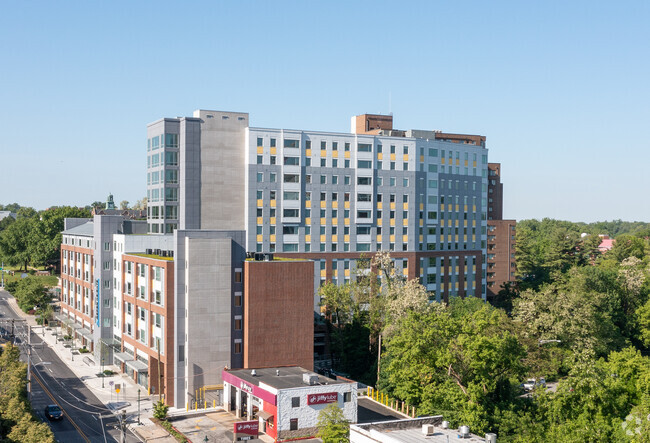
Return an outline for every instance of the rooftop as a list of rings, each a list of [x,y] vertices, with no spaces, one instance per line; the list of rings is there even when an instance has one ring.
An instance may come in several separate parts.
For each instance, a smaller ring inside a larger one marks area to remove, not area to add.
[[[174,258],[169,256],[165,256],[154,254],[139,253],[127,252],[125,255],[142,257],[147,258],[159,260],[172,261],[174,260]]]
[[[366,437],[363,441],[368,441],[368,436],[371,441],[396,443],[400,442],[409,443],[421,443],[474,442],[485,442],[486,439],[470,433],[467,438],[463,438],[460,434],[459,429],[445,429],[442,427],[443,421],[443,416],[431,416],[412,419],[395,420],[363,424],[351,425],[351,437],[356,433]],[[434,429],[432,435],[425,435],[422,429],[423,425],[433,425]],[[351,438],[351,442],[357,439]]]
[[[69,229],[62,232],[62,234],[71,235],[90,236],[94,236],[94,225],[93,221],[89,221],[85,223],[75,227]]]
[[[309,374],[318,377],[317,385],[323,385],[346,384],[351,383],[346,381],[339,381],[318,374],[298,366],[291,366],[287,367],[277,367],[254,369],[256,375],[252,375],[252,369],[227,370],[227,372],[242,380],[250,384],[258,386],[263,383],[276,389],[286,389],[304,387],[310,386],[303,381],[303,374]]]

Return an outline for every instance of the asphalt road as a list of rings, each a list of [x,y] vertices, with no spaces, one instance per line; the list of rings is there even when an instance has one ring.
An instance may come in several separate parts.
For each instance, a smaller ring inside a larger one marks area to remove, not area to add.
[[[110,442],[122,442],[118,421],[111,411],[95,397],[92,393],[58,357],[55,352],[42,342],[36,333],[32,333],[31,341],[32,345],[32,390],[31,395],[32,407],[42,420],[49,425],[58,441],[67,443]],[[10,319],[21,319],[7,303],[7,298],[11,296],[6,292],[0,290],[0,333],[11,333]],[[59,421],[48,421],[44,415],[44,407],[50,404],[58,404],[64,412],[64,418]],[[26,326],[19,322],[14,322],[14,331],[17,343],[21,344],[27,341]],[[141,441],[127,430],[126,441],[130,443]],[[21,346],[24,359],[26,346]]]

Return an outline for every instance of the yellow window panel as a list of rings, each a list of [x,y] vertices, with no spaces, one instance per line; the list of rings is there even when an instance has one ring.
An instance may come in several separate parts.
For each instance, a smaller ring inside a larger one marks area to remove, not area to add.
[[[377,202],[377,209],[379,210],[383,209],[383,202]]]
[[[350,153],[351,152],[348,151],[344,152],[344,157],[347,159],[351,158],[350,157]]]
[[[472,289],[475,289],[476,285],[476,282],[474,281],[472,281]]]
[[[407,243],[408,241],[408,235],[403,235],[402,240],[403,243]]]
[[[271,242],[275,242],[276,240],[276,235],[274,234],[272,235],[270,235],[270,240]]]
[[[476,236],[474,235],[473,234],[472,239],[473,242],[476,241]]]
[[[376,242],[378,242],[378,243],[382,242],[382,237],[381,235],[377,235],[376,238]]]
[[[459,287],[459,283],[457,282],[455,282],[455,288],[457,291]]]
[[[464,205],[464,212],[467,212],[468,208],[468,206],[466,205]]]
[[[332,207],[333,209],[337,209],[338,207],[338,203],[337,201],[333,201],[332,203]]]
[[[472,226],[475,227],[476,225],[476,220],[472,220]]]
[[[344,220],[344,224],[346,225],[350,225],[350,220],[349,218],[345,218]],[[350,241],[348,240],[347,240],[345,241]]]
[[[263,223],[263,218],[261,217],[257,217],[257,225],[262,225]]]
[[[349,209],[350,207],[350,203],[351,202],[348,201],[344,202],[344,207],[345,209]]]
[[[423,235],[420,235],[419,237],[419,241],[422,242],[423,242]]]
[[[309,234],[305,235],[305,241],[306,243],[310,243],[311,241],[311,236],[312,235]]]
[[[320,218],[320,224],[322,225],[326,225],[326,218]]]
[[[334,158],[338,158],[338,151],[333,151],[332,153],[332,157]]]
[[[309,217],[308,216],[305,220],[306,225],[311,225],[311,218]]]
[[[452,220],[450,219],[447,220],[447,224],[450,228],[452,225]]]
[[[458,212],[459,210],[459,205],[455,205],[455,211]]]
[[[473,166],[475,169],[476,165],[476,161],[473,161]]]
[[[326,270],[324,269],[322,270],[320,270],[320,275],[321,277],[325,277],[326,275]]]
[[[403,219],[403,226],[408,226],[408,219]]]
[[[444,166],[445,162],[445,158],[443,158],[445,157],[441,158],[441,164],[443,164]]]
[[[332,243],[334,243],[338,242],[338,236],[336,235],[332,235]]]
[[[344,242],[347,242],[345,243],[349,242],[350,236],[348,235],[344,235]]]
[[[327,152],[326,150],[322,150],[322,148],[320,152],[321,157],[325,157],[327,156]]]
[[[306,149],[305,151],[305,155],[308,157],[312,156],[311,155],[311,149]]]
[[[377,224],[378,226],[382,226],[382,219],[380,218],[381,219],[377,219]]]
[[[392,153],[390,155],[390,159],[391,161],[395,161],[396,159],[396,154]]]
[[[405,268],[401,271],[403,271],[403,275],[406,276],[408,276],[408,268]]]
[[[276,207],[276,200],[271,200],[270,203],[271,203],[271,207]]]
[[[262,207],[263,205],[263,199],[258,199],[257,202],[257,207]]]
[[[277,148],[275,147],[271,147],[270,150],[270,154],[272,155],[276,155],[277,153]]]
[[[421,218],[419,221],[419,226],[423,226],[424,222],[423,218],[422,220]]]
[[[452,240],[452,235],[448,235],[448,242],[451,242]]]
[[[275,225],[276,223],[276,217],[271,217],[270,219],[270,223],[271,225]]]
[[[419,208],[420,210],[424,210],[424,204],[422,203],[420,203]]]
[[[339,220],[335,218],[331,220],[331,224],[333,225],[337,225],[338,221]]]
[[[320,241],[321,243],[325,243],[326,241],[326,235],[320,235]]]
[[[390,226],[395,226],[395,219],[390,219]]]
[[[263,235],[260,234],[256,236],[256,241],[258,242],[262,242],[263,240]]]
[[[457,235],[455,235],[455,241],[458,242],[458,240],[459,236]]]
[[[408,161],[409,159],[409,155],[407,154],[403,154],[403,161]]]
[[[389,241],[392,243],[396,242],[395,241],[395,235],[390,235],[389,237]]]
[[[456,162],[456,166],[459,166],[460,165],[460,161],[457,157]]]
[[[420,161],[421,163],[424,162],[424,155],[420,155]]]
[[[408,203],[403,203],[403,210],[408,210]]]
[[[468,160],[464,160],[464,166],[467,167],[468,165]]]
[[[257,148],[257,154],[263,154],[263,147],[259,146]]]
[[[395,210],[395,202],[391,202],[390,204],[390,208],[391,210]]]
[[[344,276],[349,277],[350,275],[350,271],[349,269],[345,269],[344,272]]]
[[[476,205],[473,205],[473,210],[472,208],[473,212],[476,212]]]
[[[455,220],[455,226],[458,227],[459,225],[459,220]]]
[[[473,265],[473,273],[476,273],[476,265]]]
[[[464,220],[464,225],[466,228],[468,224],[467,220]]]
[[[334,277],[338,276],[338,270],[333,270],[333,275]]]
[[[383,158],[383,153],[378,153],[377,156],[378,160],[382,160]]]
[[[467,235],[464,235],[463,240],[465,243],[467,240]]]
[[[326,201],[322,200],[321,202],[320,200],[320,207],[322,208],[326,208]]]

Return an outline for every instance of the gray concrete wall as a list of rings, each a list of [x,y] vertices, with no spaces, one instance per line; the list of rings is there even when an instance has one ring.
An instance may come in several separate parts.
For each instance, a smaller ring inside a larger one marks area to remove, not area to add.
[[[244,183],[245,167],[245,130],[248,126],[249,119],[247,113],[223,112],[219,111],[197,110],[193,116],[201,119],[201,151],[200,155],[201,171],[201,189],[200,200],[201,204],[200,229],[245,229],[244,217],[245,199]]]
[[[193,399],[195,390],[205,385],[220,383],[222,367],[241,367],[242,354],[234,355],[234,340],[236,336],[233,330],[234,294],[243,291],[243,283],[234,282],[235,270],[242,268],[245,257],[244,240],[244,231],[177,230],[174,235],[175,241],[175,335],[174,339],[176,352],[175,373],[178,377],[174,394],[174,406],[181,408]]]

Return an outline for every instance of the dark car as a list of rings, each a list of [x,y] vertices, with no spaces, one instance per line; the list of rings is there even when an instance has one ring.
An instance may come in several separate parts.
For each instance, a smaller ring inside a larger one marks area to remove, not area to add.
[[[49,405],[45,407],[44,412],[46,417],[50,420],[61,420],[63,417],[63,412],[58,405]]]

